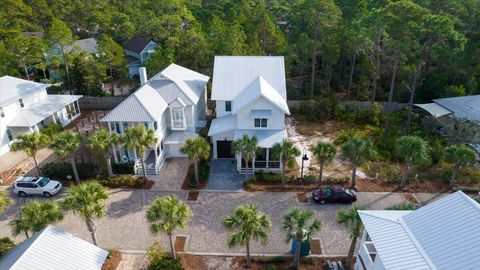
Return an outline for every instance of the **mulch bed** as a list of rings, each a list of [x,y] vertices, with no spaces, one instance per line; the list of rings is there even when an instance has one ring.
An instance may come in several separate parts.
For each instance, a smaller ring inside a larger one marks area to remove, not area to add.
[[[185,251],[186,241],[187,237],[185,236],[176,236],[175,238],[174,247],[175,251],[179,252],[183,252]]]
[[[319,239],[314,239],[310,242],[311,246],[311,254],[322,254],[321,246],[320,241]]]
[[[199,191],[190,191],[188,192],[187,201],[197,201],[199,196]]]
[[[139,189],[151,189],[155,182],[151,180],[147,180],[145,184],[144,182],[144,185]]]
[[[118,266],[122,259],[121,253],[118,251],[116,250],[112,252],[114,253],[109,254],[109,255],[102,266],[102,270],[115,270]]]
[[[300,204],[301,203],[307,203],[309,202],[308,197],[308,195],[304,192],[297,192],[297,198]]]

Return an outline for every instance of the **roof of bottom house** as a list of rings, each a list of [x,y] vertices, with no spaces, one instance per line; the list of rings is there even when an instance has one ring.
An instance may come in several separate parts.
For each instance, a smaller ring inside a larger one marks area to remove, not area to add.
[[[76,101],[82,97],[81,95],[48,95],[30,106],[24,108],[16,117],[7,124],[7,126],[14,127],[30,127],[34,125],[51,116],[62,109],[66,106]]]
[[[50,225],[41,231],[36,233],[15,247],[0,259],[0,269],[19,270],[56,269],[100,269],[106,259],[108,252],[90,243],[60,229]]]
[[[364,225],[375,246],[378,255],[386,269],[392,270],[409,269],[480,269],[480,231],[477,227],[480,223],[480,205],[462,192],[458,191],[414,211],[390,211],[386,210],[380,211],[366,210],[358,211]]]

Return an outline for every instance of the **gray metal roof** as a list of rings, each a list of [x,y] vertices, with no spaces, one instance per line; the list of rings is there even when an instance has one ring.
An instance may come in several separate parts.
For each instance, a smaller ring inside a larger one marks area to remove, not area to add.
[[[433,101],[438,104],[447,109],[453,112],[455,117],[460,119],[464,119],[474,121],[480,124],[480,95],[473,95],[469,96],[455,97],[450,98],[434,99]]]
[[[71,51],[79,52],[84,51],[88,53],[89,54],[94,54],[98,53],[98,44],[96,39],[94,38],[89,38],[85,39],[81,39],[74,42],[72,46],[67,47],[66,50],[68,52],[73,52]]]
[[[164,140],[163,143],[166,144],[184,144],[187,139],[191,138],[195,138],[199,136],[197,133],[188,131],[174,131],[168,135]]]
[[[23,98],[42,90],[46,88],[51,85],[47,84],[39,83],[18,78],[9,76],[0,77],[0,107],[7,105],[11,103],[16,102],[21,98]]]
[[[212,91],[211,100],[233,100],[253,81],[260,76],[270,84],[278,93],[283,99],[287,100],[286,91],[284,56],[215,56],[214,65]]]
[[[100,269],[106,259],[108,252],[90,243],[60,229],[50,225],[41,231],[36,233],[28,239],[19,244],[0,259],[0,269],[5,270],[34,270],[43,269],[47,270],[62,269],[80,270],[89,269]]]
[[[477,227],[480,223],[480,205],[462,192],[458,191],[421,208],[414,211],[359,211],[359,214],[370,237],[373,241],[378,254],[386,269],[480,269],[480,231]]]
[[[66,106],[81,98],[81,95],[48,95],[44,98],[39,100],[35,103],[25,108],[23,108],[17,116],[7,124],[7,126],[14,127],[30,127],[53,115],[55,113],[59,111]]]
[[[208,133],[208,136],[211,136],[224,133],[235,129],[237,125],[237,116],[235,115],[230,115],[232,114],[213,119],[210,126]]]

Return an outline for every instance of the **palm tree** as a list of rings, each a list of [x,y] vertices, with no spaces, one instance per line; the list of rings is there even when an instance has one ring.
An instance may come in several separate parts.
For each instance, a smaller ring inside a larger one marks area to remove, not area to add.
[[[450,183],[450,187],[455,187],[455,179],[457,174],[461,168],[466,167],[470,167],[474,166],[477,160],[477,156],[474,150],[471,149],[466,146],[462,145],[463,146],[450,146],[446,148],[445,160],[450,163],[454,165],[452,172]]]
[[[27,133],[21,134],[17,136],[15,141],[11,145],[11,151],[23,151],[29,156],[33,158],[36,168],[38,175],[41,175],[41,170],[40,170],[36,156],[38,151],[46,146],[48,141],[45,135],[37,132]]]
[[[51,143],[50,148],[54,150],[55,153],[63,158],[69,158],[71,163],[74,176],[76,182],[79,183],[80,181],[78,173],[76,166],[75,158],[75,154],[81,144],[82,140],[80,134],[66,130],[68,131],[63,131],[53,136],[52,142]]]
[[[362,232],[362,222],[358,214],[357,210],[362,210],[365,208],[362,206],[354,206],[349,209],[345,210],[341,210],[337,212],[338,223],[346,226],[350,232],[350,236],[352,240],[349,250],[346,263],[346,269],[352,269],[353,265],[353,256],[358,238]]]
[[[55,223],[63,219],[63,214],[60,207],[58,203],[54,201],[45,201],[41,202],[37,200],[33,200],[21,206],[20,211],[20,216],[10,222],[14,235],[17,235],[23,232],[28,239],[29,237],[29,232],[34,233],[40,231],[46,227],[47,225]]]
[[[295,208],[289,211],[283,218],[283,223],[282,225],[283,229],[287,231],[287,235],[286,242],[295,241],[296,245],[294,260],[295,269],[299,269],[300,253],[301,243],[306,240],[310,240],[313,234],[321,229],[321,221],[315,218],[313,211],[309,210],[302,210]]]
[[[422,138],[415,136],[405,136],[398,138],[395,142],[395,152],[397,157],[404,161],[404,167],[401,181],[399,187],[401,190],[405,187],[407,180],[409,171],[411,167],[415,164],[422,162],[427,162],[429,159],[429,148],[427,143]]]
[[[354,189],[356,188],[356,174],[357,166],[359,166],[365,162],[365,160],[373,158],[376,154],[374,149],[373,144],[370,140],[362,139],[354,136],[354,137],[349,138],[347,142],[342,146],[342,151],[344,156],[348,158],[352,164],[352,177],[351,188]]]
[[[319,181],[319,186],[321,186],[323,175],[323,167],[325,163],[331,162],[334,158],[336,153],[336,149],[334,145],[332,143],[324,142],[318,142],[318,143],[312,146],[311,149],[312,152],[316,157],[319,162],[320,166]]]
[[[2,191],[0,191],[0,213],[4,211],[11,202],[11,200],[9,196],[8,196],[6,192]]]
[[[251,268],[250,245],[250,240],[260,241],[262,245],[266,245],[268,238],[267,232],[271,227],[271,223],[265,213],[258,211],[257,205],[252,204],[238,207],[234,211],[233,215],[226,217],[223,222],[225,227],[230,230],[237,230],[228,237],[228,244],[231,248],[237,245],[246,245],[247,267]]]
[[[172,258],[176,259],[176,255],[173,242],[173,234],[176,229],[184,229],[187,227],[188,221],[192,214],[190,207],[174,195],[173,195],[155,199],[149,208],[146,213],[146,217],[150,224],[150,229],[153,234],[163,233],[168,235]]]
[[[234,152],[241,155],[241,159],[245,160],[246,171],[248,172],[248,163],[251,161],[255,162],[254,161],[256,154],[258,150],[259,149],[257,144],[258,144],[257,138],[254,136],[250,138],[248,135],[244,135],[239,139],[237,140],[232,142],[232,148]]]
[[[280,143],[275,143],[272,147],[271,152],[272,150],[272,158],[281,160],[282,166],[282,186],[286,185],[285,184],[285,179],[286,167],[292,168],[294,167],[296,163],[295,158],[301,154],[298,148],[294,146],[295,145],[291,142],[287,140],[284,140]]]
[[[210,155],[210,146],[208,142],[202,137],[198,137],[194,139],[190,138],[186,140],[185,144],[181,147],[180,151],[188,156],[190,160],[192,160],[194,165],[195,177],[196,186],[198,187],[200,184],[199,177],[198,164],[200,160],[207,160]]]
[[[65,210],[70,210],[78,214],[86,224],[89,232],[90,232],[94,245],[98,245],[96,234],[96,228],[94,220],[103,217],[105,214],[105,207],[102,202],[108,199],[108,193],[106,189],[97,182],[87,182],[75,185],[69,188],[68,193],[63,200],[62,205]]]
[[[90,148],[97,151],[103,155],[105,159],[107,167],[107,172],[109,177],[112,177],[113,175],[111,164],[111,155],[109,151],[111,146],[119,143],[120,137],[115,133],[111,133],[105,129],[101,129],[96,132],[88,138],[88,144]]]
[[[135,150],[137,155],[140,160],[143,172],[144,180],[147,181],[147,176],[145,167],[144,158],[145,152],[148,147],[157,143],[157,137],[156,137],[153,129],[147,129],[142,125],[137,125],[133,127],[126,130],[125,135],[123,139],[126,147]]]

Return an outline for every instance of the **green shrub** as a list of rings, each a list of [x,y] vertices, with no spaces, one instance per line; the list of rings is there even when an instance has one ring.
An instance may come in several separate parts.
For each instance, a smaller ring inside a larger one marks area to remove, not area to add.
[[[164,252],[161,247],[159,242],[155,241],[151,247],[147,250],[147,254],[148,270],[182,270],[184,269],[179,258],[175,259],[171,258],[169,253]]]
[[[67,175],[71,175],[73,180],[73,171],[72,167],[70,163],[54,163],[46,163],[41,169],[43,175],[56,180],[60,180],[67,181]],[[97,168],[95,164],[91,163],[83,163],[79,162],[81,163],[76,163],[77,170],[80,178],[82,180],[88,179],[95,178],[97,173]]]
[[[45,135],[50,138],[52,138],[54,135],[59,133],[64,130],[62,126],[60,124],[56,123],[50,123],[41,129],[41,133]]]
[[[139,188],[143,186],[144,182],[143,178],[134,175],[128,174],[130,175],[119,175],[108,178],[100,179],[100,183],[105,186],[110,187],[126,187]]]
[[[203,160],[199,162],[199,177],[200,183],[204,183],[208,182],[209,175],[210,171],[210,166],[207,161]],[[195,186],[196,183],[195,178],[194,166],[191,164],[188,169],[187,178],[192,186]]]
[[[350,177],[346,176],[342,177],[339,177],[327,176],[323,178],[322,183],[326,184],[327,185],[347,185],[350,181]]]
[[[278,173],[268,172],[266,173],[256,173],[254,177],[254,181],[262,183],[271,184],[273,184],[281,182],[281,179],[282,175]]]
[[[112,163],[112,170],[114,174],[134,174],[134,164],[133,162],[129,162],[127,163]]]
[[[396,163],[380,162],[367,162],[362,168],[365,173],[370,177],[377,177],[378,181],[383,181],[389,183],[395,183],[399,182],[400,178],[401,170],[401,165]]]
[[[15,243],[8,237],[2,237],[4,238],[0,238],[0,258],[6,254],[9,251],[13,248],[15,247]]]

